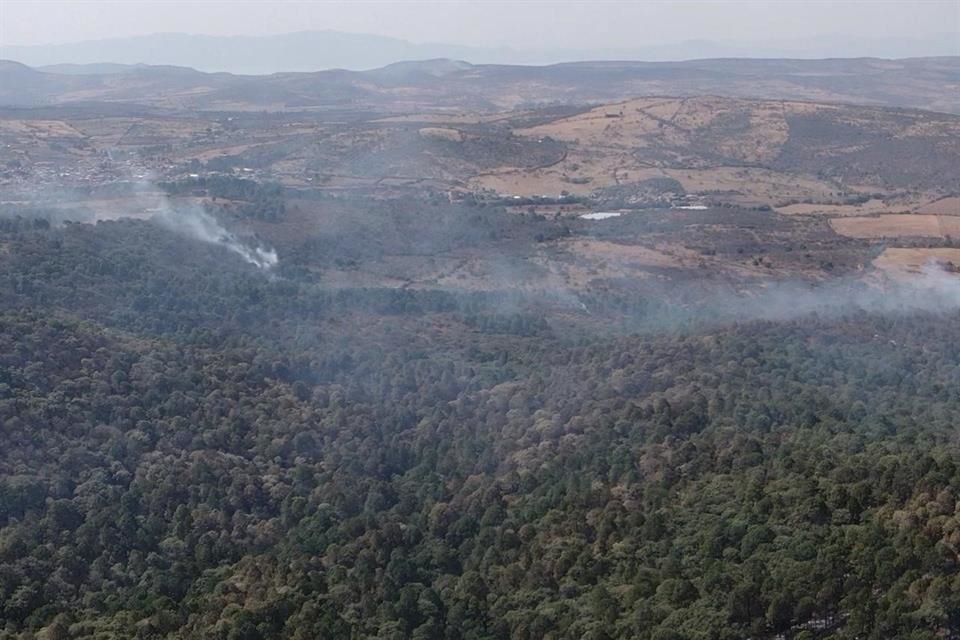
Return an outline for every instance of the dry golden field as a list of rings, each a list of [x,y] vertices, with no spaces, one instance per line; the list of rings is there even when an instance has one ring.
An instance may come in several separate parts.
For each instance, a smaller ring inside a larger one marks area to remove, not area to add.
[[[960,217],[918,214],[907,214],[903,215],[882,215],[867,217],[851,217],[835,218],[831,220],[831,225],[837,233],[854,238],[869,239],[876,238],[921,237],[941,238],[960,235]]]
[[[941,248],[887,248],[873,262],[873,266],[885,274],[894,277],[908,277],[922,273],[925,268],[932,263],[942,265],[949,263],[960,266],[960,248]]]
[[[960,196],[953,196],[938,199],[927,203],[916,209],[917,213],[929,214],[950,215],[960,216]]]

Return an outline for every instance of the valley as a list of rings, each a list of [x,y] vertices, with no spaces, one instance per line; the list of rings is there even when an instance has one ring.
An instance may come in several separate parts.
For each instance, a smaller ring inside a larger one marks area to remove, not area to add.
[[[0,177],[6,208],[13,214],[23,208],[46,208],[54,220],[148,219],[163,207],[202,208],[257,236],[328,286],[345,286],[596,291],[718,279],[735,289],[771,279],[817,281],[849,277],[874,283],[888,272],[873,262],[888,248],[904,248],[934,261],[960,231],[957,186],[960,182],[960,116],[899,108],[703,96],[679,98],[644,98],[598,105],[428,113],[282,111],[268,114],[170,110],[114,104],[106,111],[90,105],[9,109],[0,112],[0,138],[6,157]],[[321,256],[305,248],[337,238]],[[591,221],[590,211],[620,213]],[[273,185],[267,197],[256,184]]]
[[[240,76],[143,65],[58,66],[41,71],[10,62],[0,70],[0,640],[315,640],[743,640],[947,639],[960,635],[960,244],[960,58],[897,60],[706,60],[677,63],[584,62],[540,67],[476,65],[450,60],[404,62],[373,70]]]

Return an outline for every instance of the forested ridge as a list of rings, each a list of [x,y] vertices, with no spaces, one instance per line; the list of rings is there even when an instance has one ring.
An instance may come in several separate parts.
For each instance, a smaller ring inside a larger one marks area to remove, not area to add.
[[[625,335],[571,328],[508,296],[403,290],[320,290],[292,277],[261,272],[220,248],[179,239],[145,222],[54,227],[19,221],[0,226],[0,638],[216,638],[525,639],[960,638],[960,325],[956,314],[855,315]]]

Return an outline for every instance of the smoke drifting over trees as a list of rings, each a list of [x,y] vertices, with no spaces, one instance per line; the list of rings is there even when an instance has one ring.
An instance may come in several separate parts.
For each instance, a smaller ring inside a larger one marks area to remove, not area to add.
[[[278,260],[276,251],[258,246],[248,246],[235,235],[225,229],[209,214],[196,207],[175,209],[166,207],[152,219],[167,229],[195,240],[222,246],[261,269],[267,269],[277,264]]]
[[[785,103],[659,98],[595,109],[570,104],[501,114],[454,114],[430,92],[463,98],[454,79],[489,94],[488,72],[535,92],[517,72],[441,63],[402,65],[377,74],[389,112],[364,113],[358,74],[330,73],[341,93],[294,76],[275,77],[336,102],[333,112],[266,89],[255,96],[194,90],[195,72],[179,87],[190,100],[229,99],[230,112],[130,111],[122,105],[51,106],[0,121],[0,142],[18,159],[0,164],[0,185],[13,185],[0,207],[0,640],[314,640],[741,640],[940,639],[960,637],[960,281],[949,213],[955,119],[939,115],[792,102],[801,126],[786,122]],[[774,176],[740,153],[756,149],[766,157],[796,161]],[[809,201],[872,231],[847,236]],[[581,89],[592,92],[597,68],[616,78],[619,66],[587,64]],[[281,99],[304,110],[261,113],[252,105]],[[824,83],[846,91],[849,66],[842,63]],[[409,115],[410,98],[433,101],[429,113]],[[891,227],[921,234],[893,240],[879,236]],[[623,137],[625,124],[650,136]],[[407,75],[431,89],[410,91]]]
[[[379,288],[324,290],[300,277],[270,277],[224,255],[219,241],[192,242],[149,220],[118,220],[51,228],[7,217],[0,225],[0,419],[6,444],[0,454],[0,614],[13,638],[158,635],[184,638],[469,637],[743,638],[783,633],[932,638],[956,632],[959,460],[956,442],[959,331],[952,291],[932,272],[927,300],[942,299],[940,311],[885,307],[843,318],[797,314],[786,320],[625,337],[603,331],[563,333],[560,319],[573,308],[554,309],[550,324],[520,310],[531,298],[517,294],[499,316],[493,294]],[[797,291],[782,288],[776,295],[782,318]],[[602,324],[601,307],[587,296],[591,320]],[[198,236],[220,232],[216,226],[184,232]],[[834,289],[817,306],[845,295]]]

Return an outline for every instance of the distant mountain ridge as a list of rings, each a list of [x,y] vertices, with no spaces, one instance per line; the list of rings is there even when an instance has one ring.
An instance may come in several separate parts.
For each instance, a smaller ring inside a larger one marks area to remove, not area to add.
[[[158,65],[186,66],[209,72],[220,71],[241,74],[265,74],[288,71],[305,72],[337,68],[359,70],[379,68],[402,60],[457,59],[476,64],[552,64],[562,62],[603,59],[659,61],[733,57],[770,58],[880,57],[885,58],[960,55],[960,39],[952,33],[934,34],[927,38],[857,38],[830,36],[772,42],[732,43],[695,40],[627,48],[525,50],[520,48],[467,46],[443,43],[416,43],[386,36],[325,31],[305,31],[269,36],[217,36],[168,33],[50,45],[22,46],[0,46],[0,58],[17,60],[36,67],[71,64]]]
[[[69,63],[55,64],[36,67],[36,70],[48,73],[53,73],[67,75],[95,75],[128,72],[147,65],[137,64],[128,64],[110,63]]]
[[[379,68],[398,61],[439,58],[469,58],[484,62],[506,62],[516,54],[495,50],[443,44],[417,44],[385,36],[343,33],[332,31],[309,31],[270,36],[213,36],[167,33],[64,44],[23,47],[0,47],[0,58],[16,59],[32,66],[105,63],[132,65],[138,64],[184,66],[210,72],[222,71],[237,74],[258,75],[289,71],[304,72],[339,68],[355,70]]]
[[[679,62],[585,62],[540,66],[504,65],[475,65],[461,60],[441,59],[400,62],[369,71],[334,70],[306,73],[291,72],[260,76],[207,73],[186,67],[145,65],[90,67],[71,65],[61,73],[37,70],[16,62],[0,62],[0,106],[33,106],[87,103],[133,104],[164,109],[235,111],[281,111],[340,109],[389,112],[507,110],[551,105],[611,102],[644,96],[686,96],[709,95],[765,99],[803,100],[914,108],[960,114],[960,92],[947,89],[960,85],[960,57],[897,60],[859,59],[800,60],[720,59]]]

